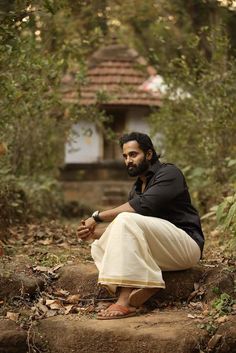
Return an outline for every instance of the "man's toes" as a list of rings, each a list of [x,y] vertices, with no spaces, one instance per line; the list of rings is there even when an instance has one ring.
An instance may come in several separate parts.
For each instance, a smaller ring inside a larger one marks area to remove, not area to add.
[[[121,313],[118,311],[114,311],[110,313],[110,316],[119,316]]]

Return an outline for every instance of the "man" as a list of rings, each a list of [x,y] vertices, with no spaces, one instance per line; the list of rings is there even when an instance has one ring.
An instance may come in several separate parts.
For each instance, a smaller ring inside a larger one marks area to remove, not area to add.
[[[126,167],[129,175],[134,177],[138,177],[130,193],[128,202],[118,207],[100,212],[95,211],[91,217],[81,223],[78,229],[78,235],[82,240],[99,238],[92,243],[92,256],[99,271],[98,282],[103,285],[112,293],[118,295],[118,301],[98,314],[98,319],[116,319],[135,315],[137,307],[141,305],[160,288],[166,288],[162,276],[162,271],[173,271],[186,269],[195,265],[201,257],[204,243],[204,238],[198,214],[192,204],[184,176],[178,168],[172,164],[161,163],[158,156],[148,135],[141,133],[132,132],[121,137],[120,142]],[[97,225],[102,222],[111,222],[102,235],[97,232]]]

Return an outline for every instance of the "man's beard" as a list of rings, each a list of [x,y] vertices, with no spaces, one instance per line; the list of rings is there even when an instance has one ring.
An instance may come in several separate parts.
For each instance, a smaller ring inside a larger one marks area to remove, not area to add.
[[[145,171],[146,172],[149,167],[149,163],[146,158],[145,156],[144,159],[137,165],[129,165],[126,167],[128,172],[129,176],[134,177],[142,175]]]

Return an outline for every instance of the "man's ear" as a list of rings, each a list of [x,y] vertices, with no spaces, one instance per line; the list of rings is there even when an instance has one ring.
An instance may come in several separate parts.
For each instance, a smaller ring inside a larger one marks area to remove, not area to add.
[[[153,151],[150,149],[149,149],[146,154],[146,159],[150,161],[151,160],[153,155]]]

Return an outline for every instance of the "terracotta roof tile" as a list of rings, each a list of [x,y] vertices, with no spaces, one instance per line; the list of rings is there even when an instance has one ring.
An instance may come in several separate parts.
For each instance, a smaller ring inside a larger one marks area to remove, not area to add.
[[[75,73],[69,73],[65,75],[62,81],[62,92],[64,100],[72,103],[79,102],[83,105],[89,105],[98,103],[99,94],[104,93],[108,98],[106,102],[100,102],[100,104],[113,105],[134,105],[157,106],[161,106],[161,95],[158,93],[147,92],[139,88],[149,76],[150,71],[150,67],[144,67],[145,60],[139,57],[135,51],[120,45],[112,45],[99,49],[91,59],[85,82],[80,88],[80,94],[78,94],[75,84]]]

